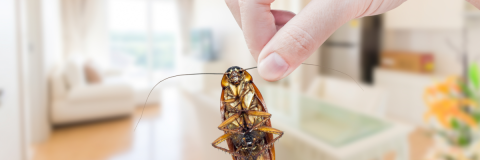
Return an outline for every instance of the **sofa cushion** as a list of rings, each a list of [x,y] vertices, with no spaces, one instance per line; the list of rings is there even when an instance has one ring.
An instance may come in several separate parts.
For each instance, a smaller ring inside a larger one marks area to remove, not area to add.
[[[55,100],[64,99],[67,93],[67,89],[66,78],[64,75],[63,66],[57,65],[54,69],[52,75],[51,73],[50,81],[50,85],[52,100]]]
[[[100,73],[99,69],[95,64],[94,62],[90,60],[91,61],[87,61],[84,66],[84,70],[86,78],[87,83],[92,84],[96,84],[101,83],[103,78],[102,77]]]
[[[71,103],[92,103],[100,101],[109,101],[123,99],[133,99],[133,90],[130,85],[124,84],[118,83],[120,84],[100,84],[86,85],[82,87],[78,87],[74,88],[69,92],[67,100]]]

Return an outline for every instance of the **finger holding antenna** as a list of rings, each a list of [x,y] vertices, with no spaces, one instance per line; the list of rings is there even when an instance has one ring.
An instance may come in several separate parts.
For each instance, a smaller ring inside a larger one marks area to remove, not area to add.
[[[337,29],[344,24],[352,19],[360,17],[383,13],[400,5],[404,0],[317,0],[312,0],[305,8],[281,28],[265,46],[260,53],[258,59],[258,70],[261,77],[268,81],[277,81],[287,76],[291,73],[303,62]]]
[[[287,76],[292,72],[316,50],[336,29],[348,21],[356,17],[356,13],[351,12],[351,6],[348,1],[340,0],[313,0],[299,13],[294,17],[276,33],[272,39],[267,43],[260,53],[258,60],[258,70],[261,77],[268,81],[277,81]]]

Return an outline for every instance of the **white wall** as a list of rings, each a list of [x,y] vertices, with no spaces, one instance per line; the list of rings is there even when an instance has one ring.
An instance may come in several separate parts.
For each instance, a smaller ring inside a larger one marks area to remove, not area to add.
[[[26,159],[24,149],[23,142],[25,139],[23,130],[24,128],[22,120],[23,109],[20,86],[21,84],[21,76],[19,67],[21,63],[19,61],[20,50],[18,31],[18,1],[12,0],[4,0],[0,2],[0,28],[0,46],[1,50],[0,57],[0,90],[3,90],[3,95],[0,99],[0,159],[11,160],[15,160]]]

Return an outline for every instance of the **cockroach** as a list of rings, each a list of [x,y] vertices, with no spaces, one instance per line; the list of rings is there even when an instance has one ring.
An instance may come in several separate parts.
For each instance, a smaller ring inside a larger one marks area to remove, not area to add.
[[[232,160],[275,160],[275,149],[273,143],[284,135],[283,131],[273,128],[270,121],[271,114],[268,111],[261,93],[253,82],[252,76],[244,69],[237,66],[233,66],[228,69],[221,80],[222,91],[220,101],[220,110],[222,122],[217,128],[225,132],[225,134],[216,139],[212,144],[212,146],[228,153],[232,154]],[[226,140],[229,148],[228,150],[217,145]],[[273,134],[279,135],[275,138],[273,138]]]
[[[143,107],[141,115],[135,127],[135,131],[143,115],[143,112],[149,97],[154,88],[162,82],[168,79],[181,76],[200,75],[223,75],[221,82],[222,90],[220,100],[220,110],[222,123],[217,128],[225,133],[211,143],[213,147],[231,154],[233,160],[275,160],[275,150],[274,143],[283,136],[284,132],[280,130],[273,128],[270,119],[272,115],[269,113],[262,95],[259,90],[253,82],[253,77],[246,71],[257,67],[244,69],[237,66],[229,67],[225,73],[203,73],[181,74],[165,78],[154,85],[147,97]],[[224,141],[228,144],[228,149],[217,146]],[[358,83],[349,75],[337,70],[331,69],[337,72],[347,75],[356,82],[359,87],[363,90]],[[319,67],[319,65],[303,63],[305,65],[311,65]]]

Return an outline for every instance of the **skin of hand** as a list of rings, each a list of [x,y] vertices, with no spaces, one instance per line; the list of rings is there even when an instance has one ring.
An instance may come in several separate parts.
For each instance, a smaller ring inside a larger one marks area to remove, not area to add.
[[[291,73],[304,61],[337,29],[345,23],[353,19],[373,15],[380,14],[395,8],[402,4],[405,0],[311,0],[305,8],[296,15],[290,11],[271,10],[270,5],[275,0],[225,0],[236,21],[243,31],[247,45],[252,55],[258,63],[258,71],[262,78],[268,81],[277,81],[287,76]],[[478,6],[480,0],[468,0],[473,4]]]
[[[476,8],[480,9],[480,0],[465,0],[475,6]]]

